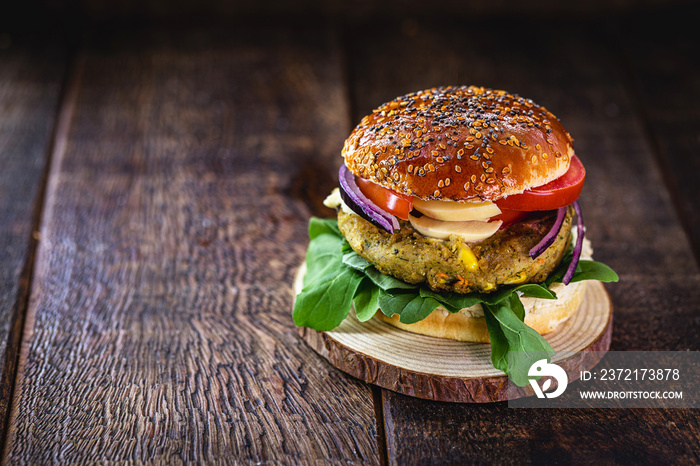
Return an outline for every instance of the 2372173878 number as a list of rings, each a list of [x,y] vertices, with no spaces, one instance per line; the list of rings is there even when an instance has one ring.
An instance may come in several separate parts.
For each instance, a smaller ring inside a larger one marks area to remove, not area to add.
[[[680,379],[680,374],[679,369],[661,368],[656,369],[601,369],[600,371],[598,380],[608,381],[641,380],[648,380],[652,381],[657,380],[661,381],[670,380],[676,381]]]

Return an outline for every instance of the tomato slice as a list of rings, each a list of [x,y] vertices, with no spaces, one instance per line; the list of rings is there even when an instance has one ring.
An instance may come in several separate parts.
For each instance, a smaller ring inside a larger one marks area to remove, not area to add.
[[[359,177],[355,177],[358,186],[364,195],[379,207],[395,216],[408,221],[409,212],[412,210],[412,197],[407,195],[395,192],[377,184]]]
[[[585,169],[579,159],[574,155],[571,159],[570,167],[566,173],[560,177],[544,185],[534,188],[521,194],[513,195],[495,202],[503,210],[532,211],[539,211],[552,210],[569,205],[578,199],[581,193],[585,178]]]

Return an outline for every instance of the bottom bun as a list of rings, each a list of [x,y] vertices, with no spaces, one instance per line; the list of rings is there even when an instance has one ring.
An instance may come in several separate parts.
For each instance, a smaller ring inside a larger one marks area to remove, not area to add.
[[[452,313],[441,307],[436,308],[428,317],[416,323],[410,324],[400,323],[398,315],[389,317],[378,311],[375,316],[386,323],[409,332],[442,338],[468,342],[488,343],[490,340],[486,322],[481,305],[477,305]],[[570,283],[567,287],[561,283],[551,284],[550,289],[556,293],[558,299],[548,299],[520,297],[525,309],[525,323],[539,333],[544,334],[554,331],[558,325],[566,321],[578,308],[582,301],[586,285],[586,281]]]

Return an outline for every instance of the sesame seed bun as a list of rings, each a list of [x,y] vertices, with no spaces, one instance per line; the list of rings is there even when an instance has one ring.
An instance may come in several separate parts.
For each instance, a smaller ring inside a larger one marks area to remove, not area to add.
[[[471,86],[454,87],[450,86],[426,90],[405,95],[384,104],[362,119],[346,141],[342,153],[348,168],[353,174],[395,191],[429,200],[450,200],[459,201],[477,198],[492,201],[548,183],[566,173],[573,153],[572,138],[553,114],[530,100],[503,91]]]

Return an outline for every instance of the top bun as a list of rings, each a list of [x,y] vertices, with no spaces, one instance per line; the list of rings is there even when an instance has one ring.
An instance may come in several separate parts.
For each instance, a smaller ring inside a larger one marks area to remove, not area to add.
[[[365,117],[346,140],[342,153],[348,168],[353,174],[395,191],[429,200],[447,200],[460,201],[472,199],[495,200],[543,185],[563,175],[568,169],[573,150],[571,136],[553,114],[530,100],[503,91],[471,86],[449,86],[411,93],[384,104]]]

